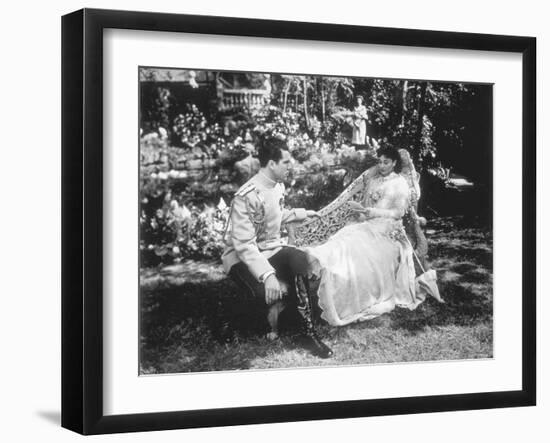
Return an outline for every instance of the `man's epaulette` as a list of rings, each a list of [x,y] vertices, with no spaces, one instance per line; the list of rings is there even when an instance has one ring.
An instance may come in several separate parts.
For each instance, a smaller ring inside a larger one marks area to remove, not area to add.
[[[244,186],[236,192],[236,196],[242,197],[249,193],[250,192],[256,189],[256,188],[255,184],[251,183],[249,184]]]

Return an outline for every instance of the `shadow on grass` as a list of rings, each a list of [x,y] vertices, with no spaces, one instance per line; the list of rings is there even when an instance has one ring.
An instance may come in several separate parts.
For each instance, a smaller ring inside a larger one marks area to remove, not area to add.
[[[264,338],[268,328],[266,317],[267,313],[265,303],[244,293],[228,278],[212,282],[207,276],[200,282],[194,273],[189,279],[194,282],[165,288],[141,291],[141,314],[140,318],[141,344],[141,373],[178,372],[217,370],[246,369],[250,367],[250,361],[266,355],[282,345],[279,343],[272,343]],[[297,317],[292,309],[285,309],[280,318],[281,334],[291,336],[296,333]],[[292,340],[287,339],[282,342],[288,350],[295,347]]]
[[[445,294],[445,303],[441,304],[432,299],[428,299],[424,304],[420,306],[414,311],[409,311],[405,309],[397,309],[389,314],[392,328],[400,328],[405,329],[412,333],[418,332],[422,330],[426,327],[433,327],[453,325],[456,326],[472,326],[479,323],[483,323],[492,319],[492,305],[491,301],[469,291],[465,287],[461,286],[442,284],[440,288],[441,293]]]
[[[452,325],[457,326],[472,326],[480,323],[491,322],[493,314],[492,279],[493,256],[492,251],[492,237],[488,229],[465,227],[462,219],[446,218],[437,220],[432,226],[432,234],[430,238],[430,255],[432,259],[432,267],[437,270],[439,290],[445,301],[444,305],[431,298],[428,299],[414,311],[399,308],[389,314],[392,328],[403,328],[414,334],[426,327],[431,327]]]
[[[187,262],[183,264],[160,270],[148,270],[144,273],[152,284],[141,281],[140,356],[142,374],[248,369],[258,365],[258,361],[271,362],[277,367],[285,364],[281,355],[297,349],[293,335],[296,331],[297,315],[291,308],[283,311],[280,322],[283,339],[272,343],[264,338],[267,331],[266,308],[262,300],[254,299],[222,274],[220,264]],[[380,330],[415,336],[430,328],[460,327],[469,328],[487,324],[492,332],[492,247],[488,240],[491,236],[481,229],[453,229],[452,220],[435,225],[429,240],[433,268],[438,271],[439,288],[445,303],[429,298],[414,311],[400,308],[370,321],[337,328],[319,324],[319,334],[336,346],[353,347],[353,343],[349,341],[349,333],[371,332],[375,334]],[[482,340],[492,340],[492,336]]]

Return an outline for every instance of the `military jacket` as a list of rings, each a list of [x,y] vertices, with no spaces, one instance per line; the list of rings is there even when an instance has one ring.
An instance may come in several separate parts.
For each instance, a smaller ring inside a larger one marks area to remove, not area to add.
[[[274,270],[267,259],[278,252],[282,246],[286,245],[286,239],[281,238],[281,224],[301,221],[307,218],[306,210],[302,208],[288,209],[284,208],[284,184],[275,182],[260,172],[254,176],[237,191],[232,202],[225,238],[225,247],[222,259],[225,271],[229,272],[232,266],[239,262],[244,262],[254,277],[258,279],[267,272]]]

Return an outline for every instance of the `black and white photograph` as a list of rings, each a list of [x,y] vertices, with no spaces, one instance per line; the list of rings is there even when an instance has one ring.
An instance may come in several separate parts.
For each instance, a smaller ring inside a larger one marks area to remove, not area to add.
[[[139,66],[139,375],[221,371],[278,369],[483,359],[493,359],[493,84],[422,79],[323,76],[303,73],[208,70],[192,67]]]
[[[549,155],[545,155],[545,123],[550,117],[550,89],[542,84],[550,72],[550,30],[543,2],[483,2],[468,0],[445,6],[431,0],[380,2],[231,1],[179,2],[175,1],[8,2],[3,27],[3,239],[2,400],[2,442],[75,442],[93,434],[93,441],[267,443],[307,440],[322,443],[350,439],[408,443],[545,441],[550,410],[550,385],[541,377],[550,367],[549,281],[544,271],[550,264]]]

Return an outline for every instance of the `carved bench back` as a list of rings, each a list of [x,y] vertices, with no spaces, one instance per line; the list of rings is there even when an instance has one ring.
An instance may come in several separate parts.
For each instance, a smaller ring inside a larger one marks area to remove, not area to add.
[[[288,226],[289,238],[289,243],[299,246],[313,246],[325,242],[332,235],[348,223],[353,212],[346,203],[351,200],[359,203],[363,200],[364,194],[364,181],[370,170],[367,170],[354,180],[338,197],[325,207],[318,211],[319,217],[312,218],[300,223],[294,224]]]
[[[325,242],[328,238],[350,222],[354,214],[347,203],[349,201],[355,201],[359,203],[364,202],[365,182],[375,171],[374,167],[370,168],[358,177],[333,201],[319,211],[319,217],[309,219],[300,223],[289,224],[287,228],[289,235],[289,243],[298,246],[313,246]],[[412,244],[424,266],[426,266],[427,242],[419,223],[416,213],[416,209],[420,195],[417,175],[409,154],[406,150],[400,149],[400,153],[403,161],[403,169],[401,173],[406,180],[411,190],[410,205],[403,220],[407,234]]]

